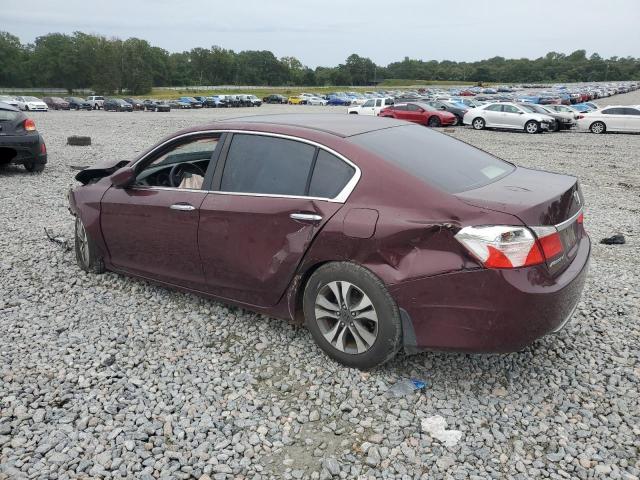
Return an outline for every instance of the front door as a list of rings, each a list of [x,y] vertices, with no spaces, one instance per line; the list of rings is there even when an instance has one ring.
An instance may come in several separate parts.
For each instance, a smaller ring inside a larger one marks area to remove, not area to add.
[[[274,306],[286,291],[304,254],[315,236],[332,216],[341,208],[344,195],[351,188],[356,169],[343,159],[326,150],[304,142],[271,135],[247,134],[233,134],[228,153],[214,180],[214,191],[207,195],[201,207],[199,234],[200,255],[209,292],[218,296],[258,306]]]
[[[101,226],[111,261],[116,268],[165,282],[193,288],[203,288],[204,276],[198,252],[198,228],[201,206],[207,194],[202,188],[207,171],[213,167],[211,159],[218,143],[218,134],[206,136],[199,135],[181,140],[144,159],[136,166],[137,178],[132,186],[124,188],[111,187],[103,197],[101,204]]]

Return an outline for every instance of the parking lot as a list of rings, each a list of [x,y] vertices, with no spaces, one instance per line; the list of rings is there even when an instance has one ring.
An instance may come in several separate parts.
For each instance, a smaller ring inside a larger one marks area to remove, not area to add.
[[[47,143],[50,161],[42,174],[28,174],[22,167],[10,166],[0,172],[0,479],[7,478],[332,478],[585,478],[637,479],[640,475],[640,242],[640,134],[597,135],[573,131],[533,135],[455,127],[445,132],[520,165],[579,176],[585,198],[585,226],[593,241],[590,275],[573,321],[557,335],[544,338],[522,352],[505,355],[430,353],[400,357],[370,373],[347,369],[326,359],[304,328],[115,274],[89,275],[77,268],[72,248],[73,224],[65,196],[78,167],[106,159],[129,159],[177,129],[230,116],[286,112],[347,112],[345,107],[266,105],[259,108],[153,112],[54,111],[31,114]],[[421,430],[421,419],[441,415],[449,428],[463,433],[456,446],[447,447]],[[408,378],[427,381],[425,390],[397,400],[384,394],[396,381]],[[602,104],[640,104],[640,91],[596,101]],[[90,147],[66,146],[69,135],[91,135]],[[628,243],[613,246],[599,245],[600,239],[622,232]],[[45,227],[56,241],[48,240]]]

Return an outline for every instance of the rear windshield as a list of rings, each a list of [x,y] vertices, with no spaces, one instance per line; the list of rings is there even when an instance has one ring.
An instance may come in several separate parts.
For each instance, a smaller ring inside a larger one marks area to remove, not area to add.
[[[350,140],[362,147],[367,149],[423,181],[449,193],[458,193],[487,185],[512,172],[516,168],[511,164],[463,142],[418,125],[409,125],[374,131],[350,137]]]

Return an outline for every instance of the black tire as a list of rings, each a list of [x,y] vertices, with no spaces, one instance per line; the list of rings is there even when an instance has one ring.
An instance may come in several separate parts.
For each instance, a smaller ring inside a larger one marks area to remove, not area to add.
[[[559,132],[561,130],[561,126],[559,121],[556,121],[554,125],[554,127],[551,131],[555,132]]]
[[[304,290],[303,305],[306,325],[319,347],[330,357],[336,361],[348,367],[362,369],[369,369],[383,364],[395,356],[401,346],[402,332],[400,315],[398,307],[381,280],[366,268],[352,263],[344,262],[332,262],[319,267],[311,276],[307,282]],[[360,353],[347,353],[336,348],[325,338],[316,319],[316,300],[322,289],[326,288],[329,283],[338,281],[349,282],[369,297],[378,319],[375,339],[367,350]]]
[[[481,130],[485,128],[486,124],[485,120],[480,117],[476,117],[471,123],[472,127],[477,130]]]
[[[452,126],[456,126],[460,124],[461,124],[462,121],[459,116],[454,114],[455,119],[453,123],[452,122]]]
[[[91,145],[91,137],[85,136],[72,136],[67,138],[67,145],[74,146],[87,146]]]
[[[433,127],[431,128],[440,127],[441,125],[441,123],[440,118],[434,115],[428,119],[427,124],[428,127]]]
[[[589,129],[592,133],[599,134],[606,133],[606,125],[603,123],[605,122],[598,121],[594,122],[590,125]]]
[[[95,243],[86,232],[83,224],[80,218],[76,216],[75,229],[75,253],[78,266],[83,270],[89,273],[99,274],[104,273],[105,269],[103,260],[101,256],[99,256]],[[82,232],[84,232],[84,237],[86,240],[86,250],[83,254],[83,245]]]
[[[525,124],[524,129],[525,132],[531,134],[535,134],[540,132],[540,127],[538,123],[534,120],[530,120]]]
[[[349,114],[353,114],[357,115],[359,113],[357,112],[353,111],[355,112],[349,112]]]
[[[30,161],[32,162],[25,162],[24,165],[25,169],[30,172],[35,173],[40,173],[44,170],[45,166],[45,164],[41,162],[36,162]]]

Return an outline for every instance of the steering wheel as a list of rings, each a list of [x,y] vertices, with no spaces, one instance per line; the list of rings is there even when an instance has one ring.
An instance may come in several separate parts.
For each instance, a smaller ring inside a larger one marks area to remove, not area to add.
[[[169,180],[172,188],[178,188],[182,181],[185,173],[193,173],[202,176],[204,179],[205,173],[199,166],[191,163],[176,163],[171,169],[169,175]]]

